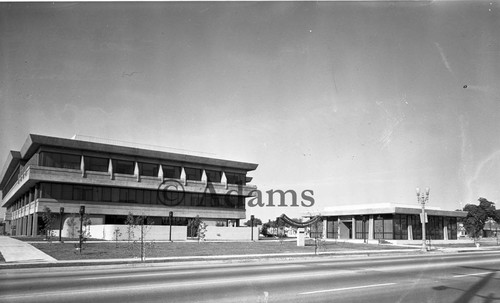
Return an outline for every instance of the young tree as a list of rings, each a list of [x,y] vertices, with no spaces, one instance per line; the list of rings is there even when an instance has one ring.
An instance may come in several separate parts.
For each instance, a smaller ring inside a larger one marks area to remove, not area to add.
[[[140,235],[139,239],[140,247],[140,253],[141,261],[144,262],[146,258],[146,253],[145,238],[150,229],[153,222],[151,219],[145,216],[140,216],[135,219],[135,224],[133,225],[140,227]]]
[[[72,214],[70,218],[69,218],[67,222],[69,234],[70,238],[75,238],[76,228],[77,223],[76,220],[75,214]]]
[[[206,234],[207,228],[207,224],[204,222],[200,220],[200,222],[198,226],[198,242],[203,241],[205,241]]]
[[[136,226],[136,220],[132,212],[129,212],[127,216],[125,224],[127,225],[127,236],[128,242],[129,244],[134,237],[134,230]]]
[[[43,210],[42,218],[44,226],[43,231],[46,237],[47,241],[51,242],[52,233],[54,228],[53,226],[55,222],[55,217],[50,208],[46,206],[45,206]]]
[[[499,218],[497,213],[493,202],[491,202],[484,198],[478,198],[479,204],[480,205],[468,204],[464,207],[464,211],[468,212],[467,216],[464,218],[463,223],[465,229],[469,237],[473,239],[476,244],[479,239],[483,233],[483,229],[487,220],[491,218],[497,222],[499,222]]]
[[[81,218],[82,222],[82,227],[80,231],[79,229],[79,233],[81,237],[81,244],[80,255],[84,247],[84,246],[88,239],[91,238],[90,227],[91,223],[92,223],[90,218],[88,214],[85,213]]]

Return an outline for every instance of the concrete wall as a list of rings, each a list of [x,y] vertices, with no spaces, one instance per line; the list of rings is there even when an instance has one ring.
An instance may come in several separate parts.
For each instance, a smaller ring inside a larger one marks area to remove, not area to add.
[[[244,240],[251,241],[251,227],[225,227],[211,226],[207,226],[207,228],[205,240]],[[253,237],[254,241],[258,241],[259,235],[259,227],[254,227],[253,233]]]
[[[91,237],[94,238],[109,240],[115,240],[115,231],[118,230],[118,240],[128,240],[127,225],[114,225],[108,224],[106,225],[90,225],[90,231]],[[145,236],[145,240],[150,241],[168,241],[169,237],[170,227],[161,225],[144,226],[147,230]],[[172,241],[185,241],[187,238],[187,226],[172,226]],[[139,240],[141,232],[140,226],[138,226],[133,229],[133,235],[132,240]]]

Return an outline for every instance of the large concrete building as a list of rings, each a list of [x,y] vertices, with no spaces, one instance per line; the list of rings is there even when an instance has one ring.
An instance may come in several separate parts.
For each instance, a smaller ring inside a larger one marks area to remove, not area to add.
[[[421,216],[422,208],[418,205],[403,205],[387,203],[380,204],[352,205],[326,208],[318,214],[323,217],[323,236],[332,239],[389,240],[409,241],[422,240],[422,229]],[[458,232],[458,218],[462,218],[466,216],[466,212],[458,211],[441,210],[440,208],[427,206],[425,212],[427,217],[426,230],[426,240],[456,240]]]
[[[247,173],[256,169],[258,164],[231,161],[192,155],[84,140],[68,139],[30,134],[20,151],[11,151],[0,175],[0,189],[2,193],[2,207],[6,208],[5,220],[10,223],[10,234],[15,235],[38,235],[43,228],[42,215],[46,206],[57,216],[56,226],[78,213],[81,206],[85,206],[85,212],[91,219],[93,225],[124,224],[127,214],[148,216],[157,226],[170,224],[169,213],[173,212],[173,225],[187,226],[190,219],[200,216],[208,225],[227,226],[238,226],[239,220],[245,218],[245,200],[256,187],[248,184],[251,180]],[[59,215],[63,207],[65,213]]]

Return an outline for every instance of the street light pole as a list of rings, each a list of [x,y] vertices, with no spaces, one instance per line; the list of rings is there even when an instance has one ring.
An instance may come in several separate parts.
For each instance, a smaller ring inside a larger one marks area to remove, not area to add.
[[[421,218],[422,226],[422,251],[425,252],[427,251],[426,242],[426,221],[425,208],[425,204],[428,202],[430,189],[426,187],[425,193],[421,193],[419,188],[416,188],[417,201],[421,204],[422,208]]]
[[[172,227],[173,215],[173,211],[170,211],[169,214],[169,223],[170,227],[169,232],[169,240],[171,243],[172,239]]]
[[[254,215],[251,215],[250,219],[251,221],[251,241],[255,240],[254,239],[253,231],[254,223]]]
[[[82,249],[83,235],[83,225],[82,227],[83,221],[83,217],[85,213],[85,206],[80,206],[80,212],[79,210],[80,218],[80,229],[79,242],[79,246],[80,254]]]
[[[62,233],[63,219],[64,211],[64,207],[60,207],[60,218],[59,235],[59,242],[63,242],[61,241],[62,239]]]

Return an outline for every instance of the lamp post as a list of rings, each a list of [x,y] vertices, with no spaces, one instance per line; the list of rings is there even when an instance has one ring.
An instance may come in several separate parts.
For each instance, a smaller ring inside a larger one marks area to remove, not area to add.
[[[80,206],[80,212],[79,210],[80,218],[80,228],[79,243],[79,247],[80,253],[81,253],[83,237],[83,232],[82,228],[83,222],[83,217],[85,213],[85,206]]]
[[[255,240],[254,239],[253,231],[254,223],[254,215],[251,215],[250,219],[251,221],[251,241]]]
[[[169,232],[169,241],[172,242],[172,227],[173,215],[173,211],[170,211],[169,214],[169,223],[170,227]]]
[[[422,251],[425,252],[427,251],[426,242],[426,221],[425,208],[425,204],[428,202],[430,189],[426,187],[425,193],[421,193],[419,188],[416,188],[416,194],[418,203],[420,203],[422,207],[421,219],[422,225]]]
[[[60,207],[60,218],[59,235],[59,242],[63,242],[61,241],[62,239],[62,233],[63,219],[64,211],[64,207]]]

